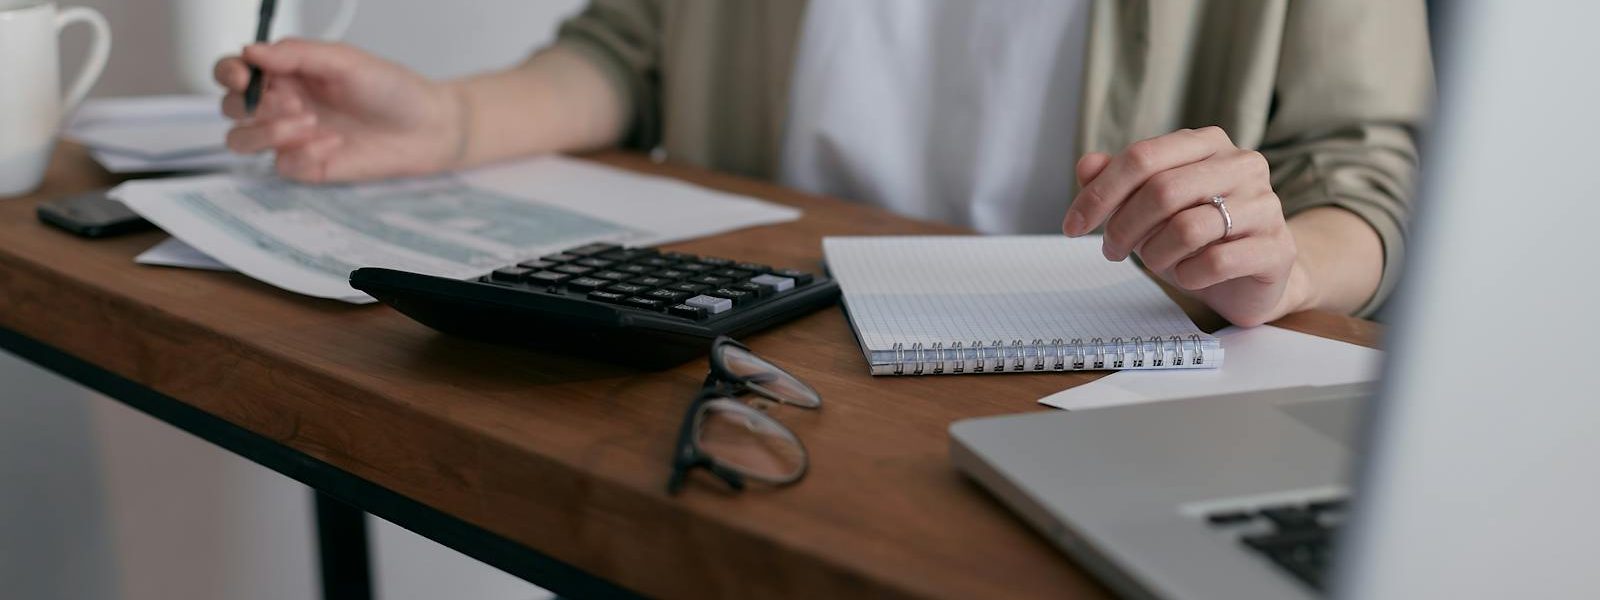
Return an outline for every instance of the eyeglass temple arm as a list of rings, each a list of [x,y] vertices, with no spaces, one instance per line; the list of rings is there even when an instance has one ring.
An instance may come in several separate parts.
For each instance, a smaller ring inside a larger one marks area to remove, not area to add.
[[[687,480],[688,474],[697,467],[705,468],[736,491],[743,491],[745,487],[744,477],[740,473],[723,467],[708,459],[701,458],[691,462],[675,464],[673,471],[668,483],[668,490],[671,495],[679,492]]]

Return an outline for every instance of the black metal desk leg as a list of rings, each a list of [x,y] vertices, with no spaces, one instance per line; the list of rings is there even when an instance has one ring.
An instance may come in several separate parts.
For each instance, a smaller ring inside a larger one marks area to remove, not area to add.
[[[372,600],[371,570],[365,512],[319,492],[315,492],[315,506],[321,581],[324,600]]]

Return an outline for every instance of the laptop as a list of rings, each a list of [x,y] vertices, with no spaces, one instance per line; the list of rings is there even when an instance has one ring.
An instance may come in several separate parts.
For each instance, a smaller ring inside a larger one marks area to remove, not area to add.
[[[1600,523],[1593,515],[1600,496],[1600,319],[1600,240],[1600,78],[1591,63],[1600,53],[1600,5],[1587,3],[1455,2],[1443,23],[1440,109],[1430,136],[1409,262],[1390,327],[1384,379],[1375,386],[1305,387],[1073,412],[1034,413],[959,422],[951,427],[953,464],[1110,587],[1128,597],[1184,599],[1321,598],[1568,598],[1600,595],[1600,571],[1591,564]]]

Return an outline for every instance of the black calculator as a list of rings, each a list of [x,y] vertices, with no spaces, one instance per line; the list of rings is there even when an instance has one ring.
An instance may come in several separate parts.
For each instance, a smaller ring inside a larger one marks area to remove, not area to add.
[[[740,336],[780,324],[838,302],[838,284],[820,274],[722,258],[595,243],[501,268],[477,279],[459,280],[383,268],[362,268],[351,273],[350,284],[417,321],[445,333],[528,346],[646,368],[666,368],[704,355],[717,335]]]

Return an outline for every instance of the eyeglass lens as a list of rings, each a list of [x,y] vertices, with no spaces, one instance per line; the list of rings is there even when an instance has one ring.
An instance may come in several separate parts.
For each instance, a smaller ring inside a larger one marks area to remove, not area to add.
[[[726,467],[736,470],[748,477],[773,483],[785,483],[799,478],[806,469],[806,451],[793,433],[765,414],[742,403],[729,399],[715,399],[703,405],[696,425],[695,442],[699,450]]]
[[[821,404],[820,394],[781,368],[736,345],[724,345],[721,352],[722,362],[731,375],[751,380],[754,386],[773,396],[773,400],[804,407],[813,408]]]

